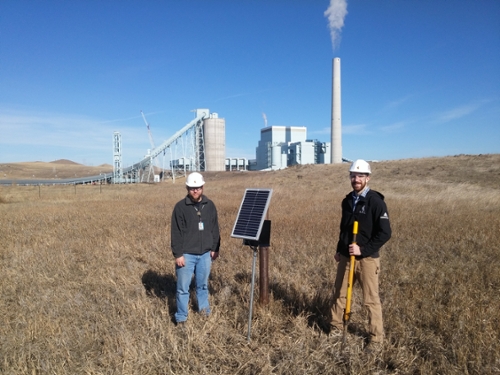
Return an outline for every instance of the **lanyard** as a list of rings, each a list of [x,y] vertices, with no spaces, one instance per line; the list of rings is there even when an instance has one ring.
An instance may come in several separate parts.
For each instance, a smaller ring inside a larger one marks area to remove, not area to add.
[[[197,213],[197,215],[199,218],[199,222],[201,222],[202,221],[201,216],[201,212],[202,209],[203,211],[204,205],[200,204],[202,203],[200,202],[194,205],[193,206]],[[201,210],[199,209],[198,206],[202,205],[201,206]]]
[[[201,217],[201,211],[204,207],[204,205],[201,206],[201,210],[198,207],[199,204],[202,204],[200,203],[196,205],[194,205],[194,207],[195,209],[199,218],[198,229],[199,231],[203,231],[204,229],[204,224]]]

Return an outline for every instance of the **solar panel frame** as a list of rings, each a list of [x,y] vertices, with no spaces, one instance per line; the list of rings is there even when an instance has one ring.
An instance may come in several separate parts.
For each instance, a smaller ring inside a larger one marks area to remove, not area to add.
[[[272,193],[272,189],[257,189],[247,188],[246,190],[239,209],[237,217],[232,230],[231,237],[237,238],[241,238],[245,240],[249,240],[258,241],[259,239],[269,206]]]

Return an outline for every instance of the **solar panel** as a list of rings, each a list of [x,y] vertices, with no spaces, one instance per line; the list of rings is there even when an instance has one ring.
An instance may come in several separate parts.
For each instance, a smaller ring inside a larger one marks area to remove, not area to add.
[[[272,193],[272,189],[246,189],[231,236],[232,237],[258,241],[260,236]]]

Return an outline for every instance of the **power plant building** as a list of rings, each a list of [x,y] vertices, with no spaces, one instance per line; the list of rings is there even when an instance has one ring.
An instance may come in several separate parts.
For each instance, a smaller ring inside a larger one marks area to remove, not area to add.
[[[307,127],[272,126],[261,129],[261,138],[256,149],[256,170],[275,170],[298,164],[317,164],[330,163],[330,144],[313,140],[307,140]]]

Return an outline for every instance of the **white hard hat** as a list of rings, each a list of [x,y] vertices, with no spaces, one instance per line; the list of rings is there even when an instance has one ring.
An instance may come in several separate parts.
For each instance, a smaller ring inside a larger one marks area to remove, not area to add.
[[[365,160],[359,159],[355,161],[354,161],[351,166],[349,171],[351,172],[364,173],[371,174],[371,168],[369,164]]]
[[[189,187],[200,187],[204,185],[206,183],[205,182],[202,175],[201,174],[197,172],[194,172],[189,175],[188,176],[186,180],[186,185]]]

